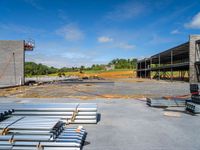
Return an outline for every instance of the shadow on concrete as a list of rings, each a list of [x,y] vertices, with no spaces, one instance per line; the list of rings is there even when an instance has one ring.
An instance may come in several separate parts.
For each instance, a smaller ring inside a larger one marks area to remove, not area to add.
[[[91,144],[89,141],[85,141],[83,145],[85,146]]]

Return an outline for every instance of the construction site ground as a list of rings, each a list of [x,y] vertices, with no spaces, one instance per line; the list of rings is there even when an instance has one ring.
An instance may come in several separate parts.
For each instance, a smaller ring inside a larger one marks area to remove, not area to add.
[[[86,80],[87,83],[72,83],[74,82],[68,83],[50,83],[28,86],[23,86],[10,88],[0,89],[0,97],[33,98],[75,98],[84,100],[100,98],[105,98],[109,99],[116,98],[114,99],[120,98],[127,99],[140,98],[151,97],[174,96],[185,95],[189,93],[189,83],[185,82],[176,82],[151,80],[147,79],[127,78],[118,78],[120,79],[114,78],[116,79],[102,80],[103,81],[98,80],[94,80],[90,81]]]
[[[93,124],[84,124],[83,127],[87,129],[88,134],[86,140],[85,145],[82,149],[87,150],[134,150],[132,149],[141,150],[199,150],[200,144],[199,140],[200,138],[200,117],[191,115],[186,113],[185,112],[183,107],[177,108],[170,107],[166,109],[160,108],[154,108],[147,106],[145,102],[143,101],[128,99],[130,100],[120,99],[93,99],[86,101],[74,99],[64,98],[57,99],[53,98],[52,99],[46,98],[47,99],[29,98],[0,98],[0,103],[3,102],[11,103],[15,102],[20,103],[45,103],[49,102],[62,103],[77,103],[82,102],[91,103],[97,103],[98,105],[99,121],[97,125]],[[77,127],[79,125],[72,125]]]
[[[189,83],[185,82],[178,82],[162,81],[143,79],[128,77],[123,78],[121,77],[110,77],[105,80],[99,80],[95,79],[91,80],[84,80],[87,81],[83,83],[75,82],[70,82],[62,83],[58,82],[32,85],[33,86],[25,86],[1,89],[0,90],[0,103],[62,103],[97,103],[98,107],[98,121],[97,125],[93,124],[84,124],[83,126],[87,131],[88,134],[83,149],[86,150],[100,150],[104,149],[113,150],[134,150],[132,149],[142,150],[198,150],[200,146],[199,140],[200,136],[200,120],[199,115],[192,115],[186,112],[184,107],[153,108],[146,105],[145,97],[160,97],[164,96],[169,97],[180,97],[180,95],[187,95],[189,92]],[[68,125],[77,127],[78,123],[74,125]]]

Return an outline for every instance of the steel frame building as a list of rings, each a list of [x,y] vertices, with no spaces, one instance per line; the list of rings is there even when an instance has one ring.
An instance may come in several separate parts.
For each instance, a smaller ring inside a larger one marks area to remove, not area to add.
[[[176,80],[183,80],[188,81],[191,83],[195,83],[200,81],[200,35],[190,35],[189,37],[189,41],[187,42],[167,50],[160,53],[154,55],[149,58],[145,58],[141,60],[138,60],[137,65],[137,77],[141,78],[158,79],[158,80],[163,79],[170,79],[171,81]],[[176,76],[175,77],[174,72],[176,72]]]

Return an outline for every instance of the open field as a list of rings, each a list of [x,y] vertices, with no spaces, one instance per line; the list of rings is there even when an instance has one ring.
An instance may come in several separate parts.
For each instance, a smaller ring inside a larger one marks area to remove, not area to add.
[[[135,78],[136,76],[136,71],[131,69],[116,69],[114,70],[107,70],[109,71],[103,70],[85,70],[81,73],[78,71],[72,72],[63,72],[67,77],[70,76],[76,76],[81,78],[83,77],[94,78],[98,77],[101,78],[110,79],[114,79]],[[58,73],[54,73],[56,74],[41,75],[35,76],[32,77],[45,77],[43,76],[50,77],[58,77]],[[181,80],[179,78],[179,72],[175,71],[173,73],[173,78],[177,80]],[[162,75],[161,78],[169,79],[170,81],[170,72],[166,72],[167,76],[163,77]],[[153,78],[155,76],[155,72],[152,72],[151,77]],[[188,75],[185,76],[186,80],[184,81],[187,81]]]
[[[81,74],[79,71],[73,72],[65,72],[63,73],[67,76],[71,76],[86,77],[94,77],[109,78],[109,79],[112,78],[112,79],[115,78],[130,78],[135,77],[135,71],[127,69],[119,69],[117,70],[112,70],[108,71],[102,70],[103,71],[99,70],[101,71],[95,70],[97,71],[93,70],[87,70],[89,71],[84,70]],[[58,73],[54,74],[50,74],[47,76],[58,76]]]
[[[88,133],[85,144],[83,148],[85,150],[133,150],[133,149],[140,150],[199,150],[200,144],[199,140],[200,136],[200,127],[199,129],[200,121],[200,116],[192,116],[184,112],[184,108],[173,108],[161,109],[148,107],[144,102],[136,100],[114,99],[110,100],[104,99],[93,99],[85,101],[74,99],[58,98],[60,99],[39,99],[15,98],[0,98],[0,102],[4,102],[11,103],[15,102],[20,103],[45,103],[49,102],[60,103],[74,103],[91,102],[97,103],[98,107],[98,113],[100,114],[99,121],[96,125],[92,124],[92,125],[87,124],[83,125]],[[165,114],[176,114],[170,116]]]

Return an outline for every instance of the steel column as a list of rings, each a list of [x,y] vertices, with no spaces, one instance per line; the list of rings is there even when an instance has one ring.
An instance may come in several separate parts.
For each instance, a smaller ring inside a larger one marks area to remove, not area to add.
[[[172,69],[173,63],[173,49],[171,52],[171,81],[173,81],[173,67]]]
[[[159,56],[159,73],[158,71],[159,77],[159,81],[160,79],[160,53]]]
[[[147,70],[146,65],[146,58],[145,60],[145,68],[144,66],[145,72],[145,79],[146,77],[146,68]]]

